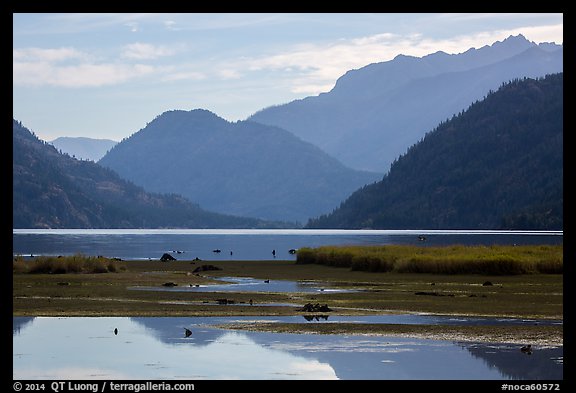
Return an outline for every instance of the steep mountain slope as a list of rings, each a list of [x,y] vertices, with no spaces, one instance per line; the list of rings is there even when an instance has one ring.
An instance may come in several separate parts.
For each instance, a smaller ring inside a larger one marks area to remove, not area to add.
[[[87,159],[96,162],[104,156],[108,150],[114,146],[117,142],[109,139],[98,139],[82,137],[60,137],[50,142],[55,148],[69,155],[79,159]]]
[[[101,165],[113,169],[123,177],[153,192],[171,192],[180,194],[208,209],[225,213],[266,219],[304,222],[309,218],[327,212],[361,186],[380,179],[382,175],[351,170],[312,145],[301,141],[285,130],[246,121],[231,123],[206,110],[168,111],[159,116],[142,129],[112,148],[108,154],[99,161]]]
[[[251,218],[231,217],[205,211],[198,206],[177,195],[162,195],[146,193],[143,189],[118,177],[114,172],[90,161],[80,161],[57,152],[53,146],[40,140],[19,122],[13,119],[13,228],[208,228],[238,228],[265,227],[275,225]]]
[[[357,70],[351,70],[341,77],[330,92],[262,110],[251,116],[250,120],[283,128],[316,145],[348,166],[354,168],[383,172],[387,172],[391,163],[410,146],[418,141],[429,130],[445,119],[465,109],[473,102],[486,96],[489,91],[497,89],[501,84],[515,78],[530,77],[539,77],[563,71],[563,46],[548,44],[537,45],[519,35],[494,44],[455,55],[439,52],[420,58],[400,55],[390,61],[372,64]]]
[[[563,73],[536,80],[532,79],[514,80],[450,120],[442,123],[393,163],[389,172],[380,182],[361,188],[332,213],[309,221],[307,227],[316,228],[455,229],[536,229],[559,230],[563,228]]]

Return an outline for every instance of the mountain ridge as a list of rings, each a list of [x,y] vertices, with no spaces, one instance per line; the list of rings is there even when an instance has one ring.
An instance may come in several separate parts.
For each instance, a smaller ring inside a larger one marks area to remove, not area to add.
[[[174,194],[166,195],[147,193],[141,188],[121,178],[110,169],[102,167],[91,161],[78,160],[67,155],[59,153],[54,146],[38,138],[20,122],[13,119],[13,228],[228,228],[246,228],[281,227],[280,223],[267,222],[251,218],[228,216],[207,211],[182,197]]]
[[[440,124],[393,162],[390,170],[381,181],[359,189],[330,214],[309,220],[307,228],[430,229],[504,229],[561,230],[563,226],[563,74],[559,73],[536,79],[525,78],[508,82],[482,100],[474,103],[465,111]]]
[[[268,220],[297,221],[302,222],[321,212],[326,212],[360,186],[378,180],[383,174],[357,171],[348,168],[313,145],[303,141],[283,129],[249,121],[229,122],[204,109],[196,109],[191,111],[175,110],[162,113],[140,130],[113,147],[98,163],[116,171],[123,177],[153,192],[165,191],[180,194],[208,209],[228,214],[255,217]],[[334,192],[335,185],[341,186]]]
[[[538,45],[518,35],[479,49],[470,48],[467,52],[453,55],[434,53],[421,58],[401,55],[390,61],[370,64],[359,69],[349,71],[339,78],[331,91],[280,105],[265,108],[248,117],[249,120],[284,128],[299,137],[318,146],[351,168],[387,172],[392,161],[423,136],[425,132],[452,115],[465,109],[474,101],[483,98],[489,91],[497,88],[503,83],[519,77],[540,77],[550,73],[561,72],[563,67],[563,47],[559,44],[554,51],[551,45]],[[435,89],[442,89],[441,97]]]

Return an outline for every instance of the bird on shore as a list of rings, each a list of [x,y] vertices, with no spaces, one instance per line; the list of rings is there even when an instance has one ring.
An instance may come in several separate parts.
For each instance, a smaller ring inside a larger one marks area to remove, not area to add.
[[[183,328],[185,329],[185,337],[188,337],[192,335],[192,331],[187,328]]]

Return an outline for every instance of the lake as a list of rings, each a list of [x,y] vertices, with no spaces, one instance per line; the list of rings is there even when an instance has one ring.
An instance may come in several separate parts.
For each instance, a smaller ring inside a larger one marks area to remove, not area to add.
[[[87,255],[100,255],[128,260],[158,259],[165,253],[169,253],[177,259],[228,260],[269,260],[275,258],[286,260],[295,260],[295,256],[290,250],[305,247],[317,247],[325,245],[366,245],[417,244],[425,246],[460,244],[472,245],[515,244],[563,244],[563,231],[497,231],[437,230],[306,230],[302,229],[270,230],[238,229],[234,230],[206,229],[162,230],[82,229],[40,230],[33,229],[13,229],[13,255],[71,255],[79,253]],[[419,240],[418,235],[425,235],[426,241]],[[222,251],[215,254],[214,250]]]
[[[147,318],[13,317],[13,379],[233,379],[248,380],[292,379],[467,380],[561,380],[563,376],[563,346],[538,346],[531,355],[522,354],[517,345],[501,343],[480,343],[364,335],[324,335],[237,331],[217,328],[212,325],[240,321],[239,317]],[[563,232],[500,231],[269,230],[39,230],[13,229],[13,255],[101,255],[126,259],[159,259],[163,253],[169,253],[178,259],[227,260],[295,260],[289,249],[327,245],[367,245],[416,244],[424,246],[459,244],[475,245],[510,244],[563,244]],[[354,322],[360,323],[505,324],[543,323],[542,321],[451,317],[415,315],[357,316],[351,317],[331,315],[325,319],[321,316],[311,322],[329,323]],[[212,291],[258,291],[266,288],[281,292],[331,291],[330,287],[318,287],[319,283],[310,284],[273,280],[267,283],[249,278],[222,278],[231,284],[159,290]],[[302,316],[271,318],[283,322],[304,322]],[[184,326],[194,331],[190,337],[184,337]],[[158,288],[134,287],[134,290],[158,290]],[[545,322],[562,325],[562,320]],[[257,320],[271,320],[269,316]],[[418,240],[422,234],[427,240]]]
[[[76,317],[13,317],[13,379],[47,379],[58,380],[81,379],[190,380],[207,379],[269,380],[273,379],[366,380],[563,380],[563,347],[538,346],[530,356],[521,352],[518,345],[511,344],[462,342],[380,336],[300,334],[234,331],[212,327],[216,323],[237,322],[238,317],[100,317],[96,318]],[[190,328],[192,336],[185,337],[184,328]]]

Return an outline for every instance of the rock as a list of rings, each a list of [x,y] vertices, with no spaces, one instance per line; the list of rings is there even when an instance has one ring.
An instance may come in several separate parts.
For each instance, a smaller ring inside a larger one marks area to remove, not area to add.
[[[193,272],[194,273],[201,271],[219,270],[223,270],[222,269],[216,266],[212,265],[201,265],[203,266],[199,266],[194,269]]]
[[[175,261],[176,259],[171,255],[167,253],[164,253],[160,259],[160,261],[166,262],[167,261]]]
[[[161,285],[164,285],[162,286],[169,287],[174,287],[178,285],[179,284],[177,284],[173,282],[167,282]]]
[[[313,305],[312,303],[308,303],[306,304],[305,304],[301,310],[301,311],[312,312],[328,312],[333,311],[326,305],[328,304],[321,305],[317,303]]]
[[[486,286],[493,286],[493,283],[490,281],[486,281],[481,285]]]

